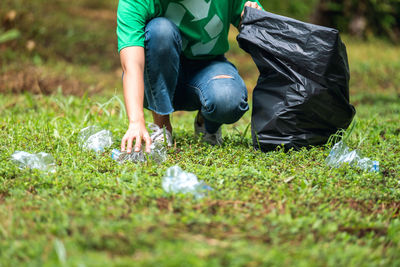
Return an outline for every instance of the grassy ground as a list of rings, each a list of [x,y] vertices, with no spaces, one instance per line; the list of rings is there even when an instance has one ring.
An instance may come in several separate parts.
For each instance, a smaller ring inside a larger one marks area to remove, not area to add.
[[[37,63],[43,71],[53,70],[57,75],[68,69],[66,77],[79,80],[83,96],[62,95],[65,88],[49,85],[51,95],[29,93],[31,88],[20,88],[20,94],[2,93],[0,102],[0,266],[125,266],[129,265],[164,266],[247,266],[274,265],[321,266],[400,266],[400,145],[400,60],[400,48],[378,40],[367,43],[345,38],[348,47],[352,76],[351,98],[357,109],[356,126],[349,140],[349,145],[360,150],[362,154],[380,162],[381,173],[368,173],[346,166],[336,169],[329,168],[324,161],[330,150],[328,145],[307,150],[284,152],[279,150],[265,154],[253,150],[250,144],[250,134],[245,130],[250,121],[250,113],[237,123],[223,129],[225,144],[221,147],[213,147],[200,143],[192,138],[194,113],[176,113],[173,118],[176,146],[168,152],[168,160],[159,166],[151,163],[118,165],[110,157],[110,149],[100,155],[80,150],[77,141],[78,131],[88,125],[99,125],[113,132],[116,148],[126,128],[126,119],[121,101],[118,66],[111,64],[96,66],[96,60],[85,63],[76,58],[71,60],[55,53],[57,46],[41,54],[42,63],[35,62],[35,56],[26,53],[24,59],[11,58],[14,54],[24,53],[19,46],[4,46],[1,60],[7,64],[1,66],[4,74],[10,69],[21,71],[16,64],[22,61]],[[201,200],[194,200],[190,195],[168,195],[161,189],[161,180],[167,168],[176,164],[195,174],[215,189],[209,196]],[[57,162],[57,172],[49,174],[29,169],[21,170],[8,159],[15,150],[34,152],[45,151],[52,154]],[[251,61],[232,43],[232,50],[228,57],[237,64],[250,89],[255,85],[257,74]],[[105,76],[101,93],[93,94],[89,87],[92,82],[103,77],[102,72]],[[84,7],[91,9],[90,0]]]

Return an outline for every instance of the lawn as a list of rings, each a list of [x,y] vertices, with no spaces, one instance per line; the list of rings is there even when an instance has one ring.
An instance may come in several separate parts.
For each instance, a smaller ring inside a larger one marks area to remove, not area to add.
[[[79,96],[69,95],[64,88],[55,84],[51,94],[33,94],[29,88],[20,88],[19,93],[1,93],[0,102],[0,266],[267,266],[271,265],[318,266],[400,266],[400,47],[380,40],[358,41],[345,36],[352,75],[351,88],[351,99],[357,110],[354,129],[348,140],[348,145],[364,155],[380,162],[380,173],[364,172],[346,165],[336,169],[324,164],[332,144],[296,151],[285,152],[282,148],[265,154],[252,149],[250,132],[245,130],[250,122],[250,111],[237,123],[223,128],[224,146],[214,147],[204,144],[193,138],[193,121],[195,113],[175,113],[173,118],[175,146],[169,150],[167,161],[159,165],[152,162],[137,164],[131,163],[120,165],[110,158],[111,148],[117,148],[126,129],[127,121],[122,101],[119,67],[107,64],[99,69],[86,66],[81,62],[59,58],[55,46],[44,63],[33,63],[43,69],[66,74],[89,86],[83,87]],[[167,168],[175,165],[194,173],[214,189],[204,199],[195,199],[191,195],[169,194],[163,191],[161,182]],[[114,137],[114,146],[101,154],[81,150],[78,141],[79,130],[89,125],[97,125],[112,132]],[[36,152],[44,151],[53,155],[57,164],[55,174],[19,168],[9,158],[17,150]],[[254,66],[247,56],[236,47],[233,34],[231,38],[232,50],[228,56],[238,66],[250,90],[255,86],[257,75]],[[2,73],[17,68],[12,50],[3,50],[8,58],[3,62],[15,62],[1,68]],[[91,81],[102,78],[102,72],[106,75],[106,82],[94,93],[90,86]],[[150,122],[150,114],[146,112],[146,117]]]

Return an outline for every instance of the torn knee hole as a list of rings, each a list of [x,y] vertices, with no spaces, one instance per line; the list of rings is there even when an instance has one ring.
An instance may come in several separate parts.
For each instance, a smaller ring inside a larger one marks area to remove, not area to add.
[[[214,76],[212,79],[212,80],[219,79],[233,79],[233,77],[229,75],[216,75],[218,76]]]

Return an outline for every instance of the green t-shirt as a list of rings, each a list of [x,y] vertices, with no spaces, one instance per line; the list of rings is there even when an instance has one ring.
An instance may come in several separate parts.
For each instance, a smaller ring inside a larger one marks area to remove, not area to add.
[[[117,16],[117,21],[118,51],[121,51],[124,47],[137,46],[144,47],[144,30],[147,22],[156,17],[165,17],[169,19],[179,27],[181,33],[183,52],[186,57],[192,59],[209,58],[223,54],[229,49],[228,36],[230,23],[237,27],[241,19],[241,14],[244,4],[248,0],[119,0]],[[253,0],[256,2],[261,6],[258,0]]]

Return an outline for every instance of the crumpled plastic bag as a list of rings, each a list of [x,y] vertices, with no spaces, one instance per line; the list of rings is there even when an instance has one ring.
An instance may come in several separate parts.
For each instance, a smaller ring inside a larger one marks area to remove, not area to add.
[[[260,76],[253,93],[252,130],[253,148],[265,151],[273,150],[278,146],[282,145],[287,149],[299,149],[304,146],[320,145],[326,143],[331,135],[335,133],[340,129],[346,129],[350,124],[355,114],[355,109],[349,102],[349,82],[350,76],[346,48],[342,42],[337,30],[307,23],[252,8],[245,8],[240,33],[237,38],[240,47],[251,55],[260,72]]]

